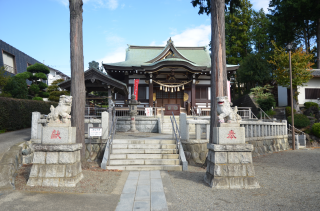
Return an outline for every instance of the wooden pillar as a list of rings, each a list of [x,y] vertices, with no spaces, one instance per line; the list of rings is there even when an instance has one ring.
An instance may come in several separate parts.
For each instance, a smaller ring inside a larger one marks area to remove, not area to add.
[[[149,82],[149,107],[153,107],[153,83],[150,83],[150,80]]]
[[[191,90],[191,107],[194,108],[195,104],[195,83],[192,83]]]

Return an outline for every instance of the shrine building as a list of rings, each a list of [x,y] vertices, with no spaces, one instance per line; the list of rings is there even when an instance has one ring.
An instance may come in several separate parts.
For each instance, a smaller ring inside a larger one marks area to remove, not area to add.
[[[134,79],[139,79],[138,94],[138,99],[141,103],[140,107],[164,107],[170,104],[177,105],[189,112],[191,107],[210,108],[210,89],[211,83],[210,79],[211,69],[211,62],[209,50],[205,46],[199,47],[176,47],[170,37],[166,46],[141,46],[129,45],[126,51],[126,57],[125,61],[116,63],[104,63],[103,65],[108,75],[115,79],[125,83],[128,87],[129,95],[125,96],[118,93],[114,95],[115,105],[122,107],[126,107],[125,100],[129,100],[132,93],[133,95]],[[237,65],[227,65],[228,76],[240,67]]]

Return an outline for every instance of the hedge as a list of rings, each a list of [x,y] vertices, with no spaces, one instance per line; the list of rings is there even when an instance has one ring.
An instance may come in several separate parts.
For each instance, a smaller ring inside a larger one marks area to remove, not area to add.
[[[320,138],[320,123],[314,123],[312,127],[312,133],[319,138]]]
[[[50,113],[50,106],[52,105],[56,107],[58,104],[55,102],[48,102],[31,100],[0,97],[0,130],[12,131],[21,129],[31,127],[32,112],[38,111],[42,114],[46,114]]]
[[[313,102],[305,102],[304,105],[307,110],[308,108],[314,106],[318,107],[319,105],[317,103]]]

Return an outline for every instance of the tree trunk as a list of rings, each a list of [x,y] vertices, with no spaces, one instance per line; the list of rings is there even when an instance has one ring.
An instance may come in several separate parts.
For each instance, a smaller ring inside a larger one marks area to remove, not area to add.
[[[85,150],[86,148],[85,143],[84,124],[85,102],[85,95],[84,72],[83,49],[83,44],[82,21],[83,23],[82,12],[83,12],[82,7],[83,4],[82,0],[69,0],[70,18],[70,39],[71,73],[71,94],[73,98],[72,108],[72,112],[71,125],[76,128],[76,139],[77,143],[82,143],[83,146],[81,152],[81,160],[84,161],[85,159]]]
[[[296,111],[297,112],[299,113],[300,111],[298,99],[297,88],[298,87],[294,87],[293,85],[293,107]]]
[[[320,18],[318,19],[317,28],[317,69],[320,69]]]
[[[225,6],[225,0],[212,0],[211,3],[211,53],[211,106],[210,133],[210,137],[209,142],[213,144],[213,127],[217,127],[217,114],[216,95],[221,96],[227,96],[227,88],[226,65],[225,42],[225,16],[224,12]],[[216,87],[218,87],[218,92],[216,93]]]

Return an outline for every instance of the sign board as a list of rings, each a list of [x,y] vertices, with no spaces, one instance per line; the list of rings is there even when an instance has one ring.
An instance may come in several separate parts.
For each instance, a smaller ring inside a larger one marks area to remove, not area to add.
[[[89,135],[90,137],[97,136],[102,136],[102,127],[90,127],[89,130]]]
[[[145,112],[146,116],[152,116],[152,108],[145,108]]]

